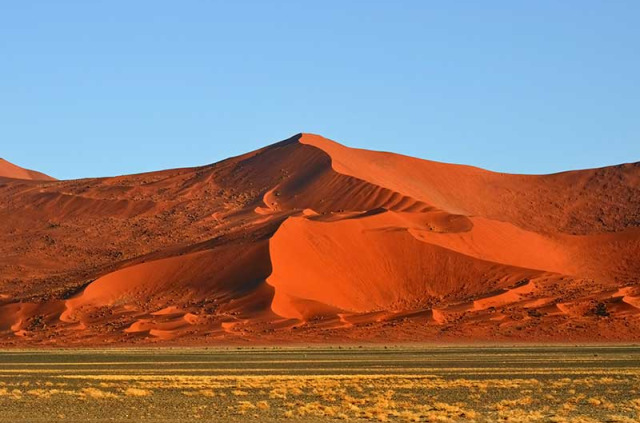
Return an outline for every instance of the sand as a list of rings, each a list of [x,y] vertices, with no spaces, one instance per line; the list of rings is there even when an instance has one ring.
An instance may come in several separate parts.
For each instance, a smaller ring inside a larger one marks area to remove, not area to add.
[[[16,165],[1,158],[0,159],[0,178],[7,178],[29,180],[56,180],[49,176],[39,172],[23,168]]]
[[[394,154],[349,148],[317,135],[301,134],[257,151],[206,166],[108,178],[59,181],[0,161],[0,343],[4,345],[243,344],[460,341],[521,342],[626,342],[640,340],[640,208],[640,163],[543,175],[510,175],[466,166],[434,162]]]

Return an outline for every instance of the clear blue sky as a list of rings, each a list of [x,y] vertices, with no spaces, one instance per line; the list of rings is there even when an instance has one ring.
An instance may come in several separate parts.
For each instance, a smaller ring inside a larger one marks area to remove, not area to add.
[[[62,178],[111,175],[204,164],[252,150],[302,132],[318,133],[351,146],[391,151],[434,160],[470,164],[503,172],[542,173],[640,160],[640,1],[543,0],[539,1],[149,1],[4,1],[0,7],[0,158]]]

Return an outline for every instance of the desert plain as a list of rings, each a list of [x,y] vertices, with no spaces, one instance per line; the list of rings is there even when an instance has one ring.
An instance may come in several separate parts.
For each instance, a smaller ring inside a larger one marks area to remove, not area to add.
[[[342,421],[365,422],[570,422],[579,423],[614,422],[636,422],[640,420],[640,346],[516,346],[501,347],[437,346],[273,348],[205,348],[86,350],[5,350],[0,352],[0,422],[163,422],[186,421],[231,422],[261,421],[270,422],[302,421],[307,422]]]

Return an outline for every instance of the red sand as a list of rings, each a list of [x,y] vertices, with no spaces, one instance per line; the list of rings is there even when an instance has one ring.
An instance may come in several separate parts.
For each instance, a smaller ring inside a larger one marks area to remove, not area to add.
[[[11,163],[1,158],[0,159],[0,178],[8,178],[30,180],[56,180],[49,176],[42,173],[27,169],[22,168]]]
[[[71,346],[133,343],[196,344],[278,344],[297,343],[521,341],[530,342],[636,342],[640,335],[640,163],[538,176],[501,174],[467,166],[438,163],[387,153],[351,149],[316,135],[302,134],[264,149],[207,166],[109,178],[59,181],[0,160],[0,345],[48,345]]]

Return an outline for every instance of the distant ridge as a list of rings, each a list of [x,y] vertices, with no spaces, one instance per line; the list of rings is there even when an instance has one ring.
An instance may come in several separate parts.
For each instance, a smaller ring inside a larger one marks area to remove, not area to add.
[[[4,177],[8,178],[28,180],[40,180],[51,181],[56,179],[43,173],[28,169],[23,168],[16,165],[0,157],[0,177]]]

